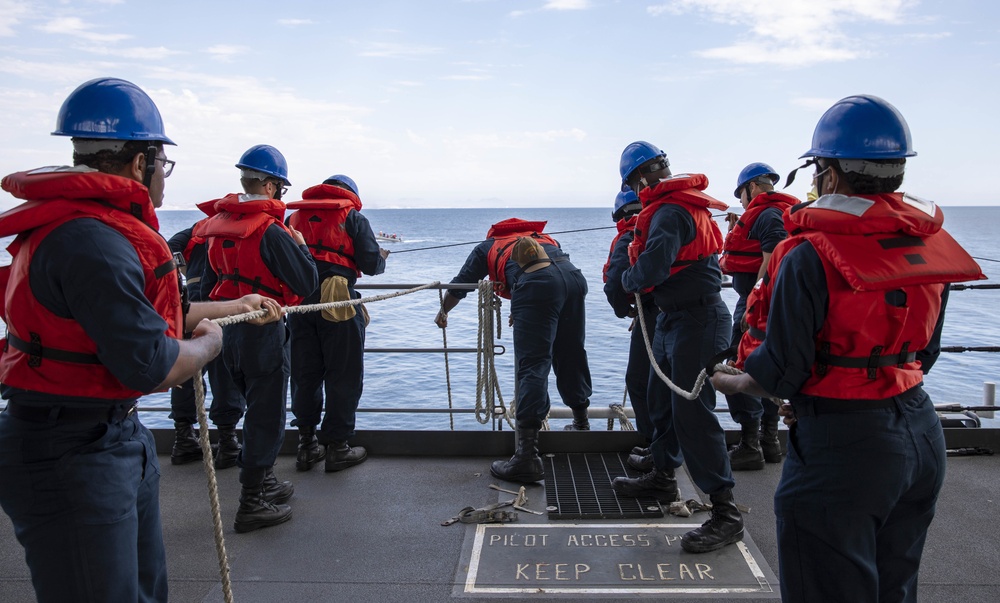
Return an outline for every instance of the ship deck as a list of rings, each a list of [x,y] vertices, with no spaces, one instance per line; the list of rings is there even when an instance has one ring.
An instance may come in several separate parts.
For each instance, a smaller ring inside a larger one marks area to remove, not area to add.
[[[683,601],[722,600],[777,601],[777,558],[772,499],[782,466],[769,464],[763,471],[737,473],[736,502],[747,507],[745,547],[727,547],[724,554],[688,555],[668,546],[654,555],[627,546],[629,534],[670,535],[704,520],[704,513],[689,518],[562,520],[521,512],[517,523],[440,525],[467,506],[482,507],[513,496],[489,488],[490,483],[514,490],[517,486],[490,478],[489,463],[512,450],[512,433],[361,432],[356,441],[370,446],[370,460],[353,469],[326,475],[321,465],[308,472],[295,472],[294,455],[280,455],[275,472],[295,485],[292,520],[282,525],[238,535],[231,528],[238,500],[237,468],[218,473],[225,541],[235,602],[314,601],[388,602],[439,601],[495,601],[547,598],[574,600],[634,601],[640,599]],[[1000,600],[1000,580],[995,564],[1000,557],[1000,478],[1000,456],[949,457],[946,482],[926,544],[918,589],[922,601],[994,602]],[[201,463],[172,467],[168,455],[161,454],[161,499],[172,602],[223,602],[205,474]],[[0,600],[10,603],[34,601],[28,571],[8,518],[0,513]],[[542,451],[617,450],[631,443],[629,433],[552,433],[542,433]],[[546,511],[544,485],[528,486],[526,508]],[[683,499],[699,497],[683,471],[679,476]],[[948,440],[951,447],[970,445],[968,431]],[[159,451],[169,451],[169,432],[157,432]],[[988,438],[973,445],[997,445],[997,433],[975,435]],[[294,429],[286,435],[286,453],[293,449]],[[593,546],[569,550],[566,537],[573,543]],[[460,453],[474,449],[480,457]],[[753,575],[748,589],[745,574]]]

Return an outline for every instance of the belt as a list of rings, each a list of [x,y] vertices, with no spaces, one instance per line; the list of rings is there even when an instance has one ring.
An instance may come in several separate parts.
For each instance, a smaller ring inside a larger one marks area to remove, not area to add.
[[[66,423],[84,423],[88,422],[99,423],[106,422],[111,423],[120,422],[137,412],[137,401],[129,401],[108,406],[94,407],[44,406],[25,405],[12,401],[8,401],[5,412],[14,417],[25,421],[41,423],[53,422]]]
[[[892,408],[897,408],[919,394],[923,389],[918,386],[893,397],[884,399],[830,399],[822,398],[807,400],[796,400],[792,402],[795,412],[797,416],[811,416],[827,414],[859,413],[868,411]]]
[[[722,302],[722,296],[717,292],[694,298],[677,301],[666,304],[658,304],[661,311],[665,313],[697,307],[712,305]]]

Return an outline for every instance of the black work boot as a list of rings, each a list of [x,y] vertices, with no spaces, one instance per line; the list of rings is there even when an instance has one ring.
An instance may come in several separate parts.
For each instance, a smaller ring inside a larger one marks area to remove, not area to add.
[[[636,446],[631,450],[631,454],[635,455],[644,456],[651,454],[651,450],[649,446]]]
[[[653,457],[651,453],[645,455],[633,454],[630,455],[627,460],[628,465],[635,469],[644,473],[647,473],[653,470],[654,466]]]
[[[659,470],[654,466],[652,470],[637,478],[617,477],[612,482],[613,490],[622,495],[632,497],[651,496],[663,503],[671,503],[679,500],[679,488],[672,469],[668,471]]]
[[[759,470],[764,469],[764,457],[760,446],[759,423],[755,421],[749,421],[741,425],[741,439],[737,446],[729,451],[730,462],[732,471]]]
[[[573,419],[572,423],[564,427],[564,431],[590,431],[590,426],[587,408],[573,408]]]
[[[365,448],[359,446],[351,447],[346,440],[343,441],[335,441],[327,447],[325,463],[325,472],[334,472],[346,469],[359,464],[365,461],[367,457],[367,452]]]
[[[268,502],[272,504],[279,505],[288,501],[294,493],[294,485],[289,481],[279,481],[276,477],[271,467],[266,472],[262,486],[263,497]]]
[[[316,464],[327,456],[327,451],[326,447],[319,444],[316,434],[316,429],[313,425],[309,427],[299,426],[299,439],[296,463],[296,469],[299,471],[308,471]]]
[[[778,423],[779,417],[776,415],[772,416],[764,415],[761,423],[760,440],[760,445],[763,455],[765,461],[769,463],[777,463],[781,462],[783,454],[778,436]]]
[[[258,484],[254,486],[243,486],[241,491],[239,507],[235,517],[234,528],[237,533],[243,533],[266,527],[277,525],[291,519],[292,508],[284,504],[276,505],[270,502],[264,497],[263,484]]]
[[[490,471],[491,475],[499,479],[521,483],[536,483],[544,478],[543,464],[538,452],[538,428],[523,427],[519,425],[516,429],[516,446],[514,455],[507,461],[498,460],[492,463]]]
[[[191,423],[175,422],[175,439],[171,453],[171,464],[176,465],[180,465],[202,460],[203,454],[198,437],[198,434]]]
[[[720,493],[709,496],[712,503],[711,517],[701,526],[683,535],[681,539],[681,545],[684,550],[691,553],[701,553],[713,551],[742,540],[744,533],[743,519],[734,501],[731,489],[726,489]]]
[[[214,465],[216,470],[226,469],[235,466],[241,447],[237,437],[235,425],[220,426],[218,428],[218,435],[219,439],[218,446],[214,453]]]

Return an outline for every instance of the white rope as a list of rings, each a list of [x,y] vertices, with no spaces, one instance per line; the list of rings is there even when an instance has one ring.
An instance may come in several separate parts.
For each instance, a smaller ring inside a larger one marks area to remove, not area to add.
[[[196,407],[199,424],[199,440],[203,456],[203,464],[208,480],[208,486],[211,510],[213,519],[213,530],[225,603],[233,603],[233,597],[230,578],[230,570],[224,540],[218,489],[213,457],[209,437],[209,431],[207,414],[205,408],[205,389],[200,368],[193,379]]]
[[[644,317],[644,313],[640,310],[637,314],[648,356],[652,367],[658,377],[673,391],[687,400],[693,400],[697,398],[708,376],[706,368],[701,370],[691,391],[686,391],[673,383],[661,370],[652,351],[651,344]],[[720,363],[713,368],[717,372],[722,372],[733,375],[742,374],[740,370],[726,364]],[[637,308],[642,308],[641,294],[636,292],[635,296]]]
[[[608,429],[609,431],[613,430],[613,423],[615,418],[619,419],[620,426],[622,431],[635,431],[635,429],[628,417],[623,405],[615,404],[611,404],[609,407],[615,416],[608,418]]]
[[[494,340],[499,337],[500,311],[501,303],[494,293],[492,283],[486,280],[478,282],[478,309],[476,405],[475,414],[478,423],[485,424],[496,416],[496,408],[504,410],[504,404],[496,372],[494,348]],[[503,414],[512,428],[512,407]]]
[[[349,300],[316,304],[285,307],[283,309],[286,314],[304,313],[344,307],[385,300],[409,294],[439,285],[440,281],[436,281],[406,290],[393,293]],[[212,320],[221,327],[249,321],[258,318],[262,318],[268,314],[265,310],[254,311]]]

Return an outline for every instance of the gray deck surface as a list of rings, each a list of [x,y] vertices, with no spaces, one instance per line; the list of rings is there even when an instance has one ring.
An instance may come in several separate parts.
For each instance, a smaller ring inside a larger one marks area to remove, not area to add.
[[[293,519],[284,525],[240,535],[231,529],[238,493],[237,468],[218,473],[226,542],[236,602],[319,601],[369,602],[499,601],[545,598],[580,599],[579,595],[455,596],[463,546],[476,528],[461,524],[443,527],[439,524],[466,506],[482,506],[511,496],[488,489],[490,457],[448,457],[372,456],[364,465],[342,472],[325,474],[320,466],[307,473],[295,472],[293,456],[282,455],[275,469],[278,477],[294,481]],[[1000,557],[1000,456],[950,457],[944,491],[927,541],[920,579],[920,601],[1000,602],[1000,579],[995,565]],[[161,454],[162,480],[161,496],[172,602],[222,602],[205,475],[199,463],[175,467]],[[745,516],[748,535],[771,572],[778,574],[771,498],[780,474],[780,465],[769,465],[762,471],[737,473],[736,501],[752,509]],[[0,602],[15,603],[34,601],[23,556],[6,515],[0,514]],[[705,600],[696,596],[593,596],[606,601],[660,600]],[[541,486],[529,489],[529,508],[543,510],[545,498]],[[695,497],[690,481],[682,480],[682,498]],[[547,521],[523,514],[521,521]],[[743,598],[739,601],[775,601],[773,597],[763,599]],[[694,515],[689,521],[703,521],[703,515]]]

